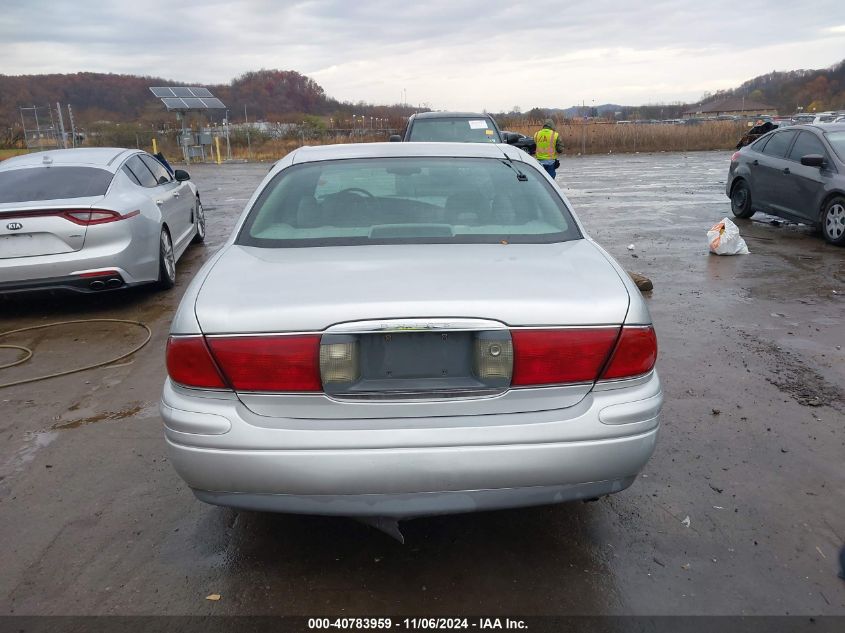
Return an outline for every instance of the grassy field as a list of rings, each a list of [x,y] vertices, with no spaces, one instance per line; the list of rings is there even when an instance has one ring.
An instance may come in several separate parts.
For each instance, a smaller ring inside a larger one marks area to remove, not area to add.
[[[25,149],[0,149],[0,161],[19,155],[29,153],[29,150]]]

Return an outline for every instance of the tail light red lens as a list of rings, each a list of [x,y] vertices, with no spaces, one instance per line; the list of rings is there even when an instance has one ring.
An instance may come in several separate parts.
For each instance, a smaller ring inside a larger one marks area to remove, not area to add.
[[[584,328],[537,330],[512,330],[514,357],[512,386],[544,385],[587,382],[594,382],[604,366],[617,339],[619,331],[619,327]]]
[[[207,341],[212,353],[229,384],[237,391],[293,392],[322,392],[319,361],[320,335],[291,335],[283,336],[209,337]]]
[[[169,337],[166,352],[166,362],[168,374],[173,381],[182,385],[190,387],[212,389],[223,389],[227,387],[216,366],[207,347],[203,336],[188,336],[184,337]]]
[[[623,328],[617,345],[610,362],[600,378],[604,380],[619,379],[638,376],[650,372],[654,366],[657,356],[657,340],[653,327],[649,326],[638,327],[634,326],[628,326]]]
[[[730,160],[732,161],[730,162],[734,162],[738,161],[740,154],[740,153],[741,152],[737,151],[733,153]]]
[[[121,214],[115,211],[105,210],[81,210],[77,211],[65,211],[60,214],[67,219],[77,224],[85,226],[95,225],[117,221],[129,218],[139,214],[139,210],[133,211],[126,214]]]

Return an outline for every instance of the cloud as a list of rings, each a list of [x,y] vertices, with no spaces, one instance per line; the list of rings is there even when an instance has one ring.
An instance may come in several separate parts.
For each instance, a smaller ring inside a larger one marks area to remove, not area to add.
[[[155,0],[132,3],[108,3],[80,0],[72,3],[32,0],[5,7],[0,19],[0,41],[4,42],[0,74],[93,71],[153,75],[193,83],[222,83],[248,70],[276,68],[297,70],[314,78],[335,98],[352,101],[397,102],[406,88],[409,101],[444,108],[501,110],[516,105],[564,106],[583,101],[635,103],[697,99],[703,91],[731,87],[752,76],[776,69],[827,66],[841,59],[845,44],[845,25],[828,27],[842,0],[817,0],[812,12],[796,11],[793,0],[749,0],[739,15],[734,1],[656,1],[643,8],[636,3],[595,0],[589,3],[518,3],[511,0],[472,1],[432,0],[422,3],[333,0],[210,2]]]

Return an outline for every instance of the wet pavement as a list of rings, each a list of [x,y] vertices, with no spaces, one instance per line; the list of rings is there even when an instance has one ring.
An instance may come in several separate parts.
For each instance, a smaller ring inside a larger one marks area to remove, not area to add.
[[[845,583],[836,577],[838,550],[845,541],[845,251],[828,245],[807,227],[771,224],[768,216],[738,222],[752,255],[722,258],[707,255],[705,230],[730,212],[724,188],[729,152],[567,158],[557,176],[590,233],[629,269],[650,276],[656,289],[647,296],[661,344],[659,367],[667,393],[659,446],[640,479],[626,492],[592,503],[422,519],[403,524],[406,546],[354,520],[237,512],[198,503],[166,461],[157,404],[164,375],[163,351],[170,319],[191,275],[221,245],[268,164],[190,167],[202,194],[209,223],[207,246],[190,248],[178,264],[178,286],[169,293],[143,289],[101,296],[30,296],[0,301],[0,331],[67,319],[120,318],[144,321],[153,331],[152,341],[131,359],[106,368],[0,391],[0,614],[487,614],[845,614]],[[36,357],[24,366],[0,372],[0,383],[105,359],[143,340],[143,331],[116,324],[86,324],[9,337],[1,342],[35,347]],[[16,358],[12,352],[0,349],[0,365]]]

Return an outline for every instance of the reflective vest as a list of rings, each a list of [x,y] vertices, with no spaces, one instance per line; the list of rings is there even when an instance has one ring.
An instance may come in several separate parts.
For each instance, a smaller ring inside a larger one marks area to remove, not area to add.
[[[556,144],[559,134],[553,130],[547,128],[543,128],[533,135],[536,145],[535,157],[538,161],[547,160],[553,160],[557,158]]]

